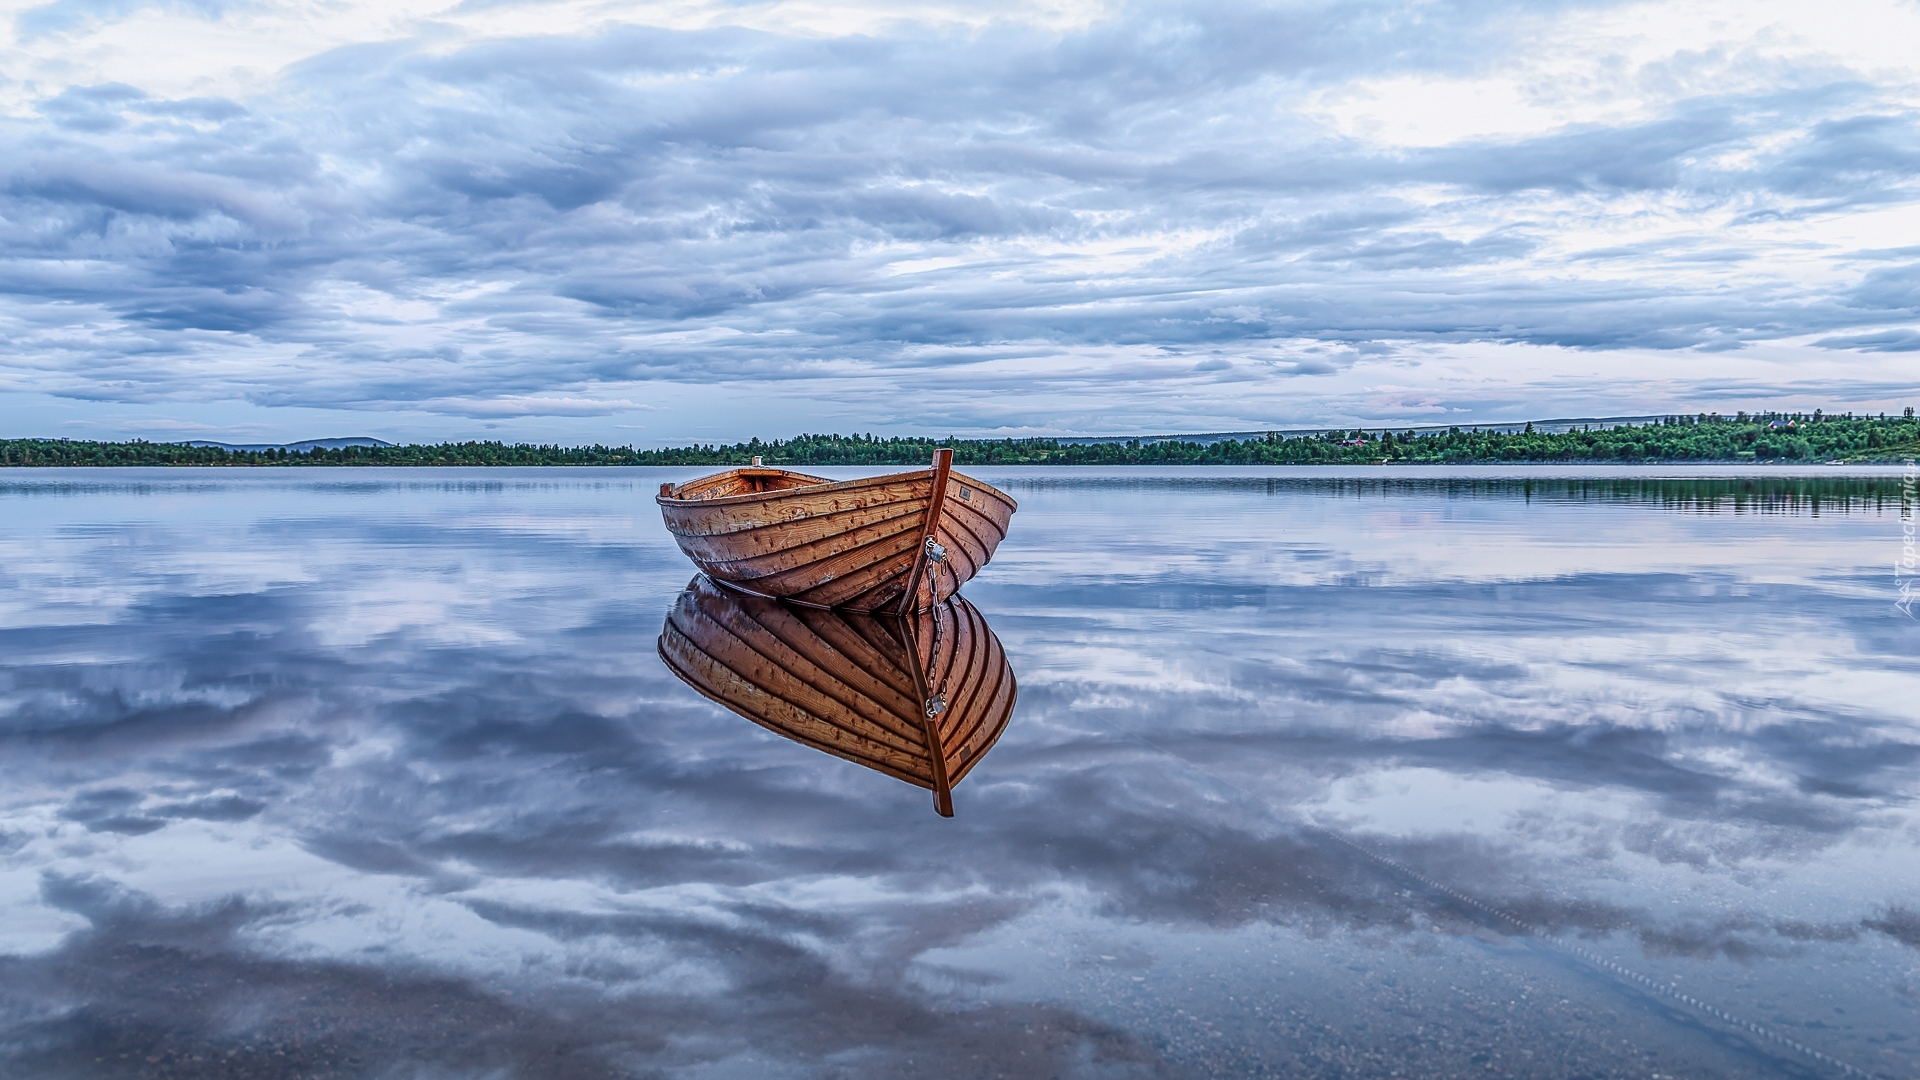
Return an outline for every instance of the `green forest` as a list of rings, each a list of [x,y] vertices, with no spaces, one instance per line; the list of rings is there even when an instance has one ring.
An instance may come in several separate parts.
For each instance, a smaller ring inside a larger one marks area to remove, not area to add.
[[[627,447],[512,444],[486,441],[310,450],[238,450],[167,443],[28,439],[0,440],[0,466],[555,466],[582,465],[733,466],[761,457],[767,466],[924,464],[937,446],[952,446],[958,465],[1179,465],[1586,462],[1756,462],[1893,461],[1920,455],[1920,424],[1909,407],[1902,416],[1805,413],[1670,416],[1648,424],[1558,432],[1485,432],[1459,429],[1423,431],[1370,428],[1291,437],[1274,432],[1261,437],[1204,444],[1185,441],[1070,443],[1049,439],[970,440],[804,434],[791,439],[646,450]]]

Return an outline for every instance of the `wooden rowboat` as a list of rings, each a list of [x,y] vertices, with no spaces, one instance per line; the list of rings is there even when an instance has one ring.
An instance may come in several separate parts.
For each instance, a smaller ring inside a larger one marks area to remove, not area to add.
[[[695,578],[676,601],[658,641],[659,655],[682,680],[715,702],[784,737],[932,791],[938,814],[953,816],[951,789],[970,773],[1002,734],[1014,709],[1017,685],[1003,648],[975,607],[958,597],[903,617],[803,607],[722,587],[703,575]]]
[[[951,471],[951,450],[940,449],[929,469],[840,482],[775,468],[739,468],[680,485],[662,484],[657,500],[669,530],[689,558],[709,576],[740,589],[811,606],[870,612],[916,610],[954,593],[988,561],[1005,535],[1017,503],[994,487]]]

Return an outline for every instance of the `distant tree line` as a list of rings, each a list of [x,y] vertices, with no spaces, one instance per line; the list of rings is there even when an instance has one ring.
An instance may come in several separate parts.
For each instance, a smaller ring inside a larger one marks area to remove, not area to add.
[[[577,447],[489,442],[326,448],[300,452],[279,449],[245,450],[140,441],[115,443],[77,440],[0,440],[0,466],[513,466],[590,465],[733,466],[761,457],[766,465],[917,465],[926,462],[936,446],[951,446],[960,465],[1182,465],[1575,462],[1887,461],[1920,455],[1920,423],[1908,408],[1903,416],[1803,413],[1671,416],[1646,424],[1556,432],[1490,432],[1456,428],[1424,432],[1371,428],[1289,437],[1276,432],[1244,440],[1072,443],[1051,439],[943,440],[862,435],[802,435],[791,439],[651,450],[596,445]]]

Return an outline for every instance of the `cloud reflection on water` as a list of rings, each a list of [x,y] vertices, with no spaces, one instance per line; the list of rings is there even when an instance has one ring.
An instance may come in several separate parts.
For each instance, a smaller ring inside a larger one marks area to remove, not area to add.
[[[1413,490],[1353,501],[1313,487],[1159,488],[1149,505],[1186,523],[1181,545],[1221,556],[1209,575],[1157,570],[1135,487],[1037,478],[1024,490],[1022,532],[968,594],[991,618],[1022,673],[1020,712],[950,822],[926,813],[923,794],[762,734],[684,689],[651,655],[661,616],[688,571],[641,509],[652,475],[625,482],[265,491],[234,485],[45,500],[8,534],[11,602],[0,635],[0,867],[6,923],[0,1050],[24,1074],[269,1076],[506,1068],[533,1076],[680,1071],[898,1074],[910,1058],[937,1075],[1129,1075],[1218,1070],[1227,1047],[1263,1068],[1321,1060],[1307,1020],[1235,1030],[1215,995],[1277,995],[1348,1043],[1382,1047],[1393,1016],[1320,999],[1346,987],[1268,978],[1247,959],[1212,960],[1213,989],[1181,990],[1179,957],[1262,934],[1263,950],[1385,970],[1448,1037],[1410,1036],[1383,1059],[1433,1074],[1570,1040],[1597,1075],[1643,1065],[1606,1032],[1701,1075],[1792,1067],[1642,1020],[1602,1022],[1618,989],[1548,972],[1557,1009],[1488,1033],[1411,980],[1496,946],[1470,913],[1326,842],[1307,822],[1346,831],[1405,864],[1529,918],[1711,984],[1727,1005],[1800,1024],[1836,980],[1855,980],[1847,1028],[1822,1029],[1832,1052],[1911,1054],[1893,1037],[1916,1001],[1910,806],[1919,741],[1893,702],[1913,677],[1887,660],[1904,640],[1864,585],[1889,515],[1865,499],[1766,517],[1674,510],[1662,497],[1599,504]],[[1497,554],[1576,538],[1584,570],[1509,577]],[[1408,536],[1381,524],[1380,509],[1419,516],[1428,546],[1418,575],[1367,554]],[[1504,976],[1458,975],[1467,1002],[1491,1009]],[[1800,572],[1777,574],[1771,531],[1796,537]],[[1188,1040],[1175,1013],[1205,1016],[1231,1034]],[[1747,973],[1796,988],[1764,1012]],[[1599,569],[1647,542],[1654,572]],[[1077,554],[1076,574],[1041,573],[1062,550]],[[1039,987],[1049,950],[1070,961]]]

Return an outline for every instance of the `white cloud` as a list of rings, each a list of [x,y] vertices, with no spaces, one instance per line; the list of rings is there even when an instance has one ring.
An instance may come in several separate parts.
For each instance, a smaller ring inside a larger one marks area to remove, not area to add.
[[[656,439],[786,434],[799,429],[1139,431],[1396,418],[1410,408],[1505,416],[1682,408],[1797,396],[1818,371],[1835,403],[1892,404],[1912,387],[1886,365],[1919,316],[1920,238],[1920,63],[1896,47],[1920,15],[1910,4],[1576,5],[1549,9],[1402,4],[992,7],[788,4],[89,4],[12,7],[0,153],[0,394],[138,408],[154,423],[278,415],[395,435],[459,433],[459,419],[557,438],[614,438],[619,415],[651,406],[677,415]]]

